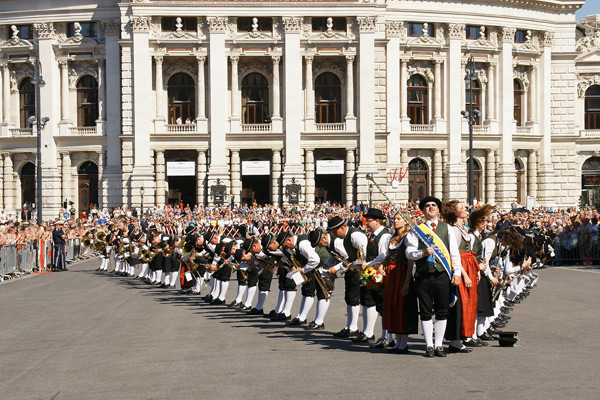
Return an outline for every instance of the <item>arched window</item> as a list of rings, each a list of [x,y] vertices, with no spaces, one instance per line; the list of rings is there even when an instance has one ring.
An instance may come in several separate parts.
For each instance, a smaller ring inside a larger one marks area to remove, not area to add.
[[[20,128],[26,128],[31,127],[28,121],[29,117],[35,115],[35,88],[31,81],[32,80],[28,77],[23,79],[19,86],[20,114]],[[5,101],[9,101],[6,98]]]
[[[414,125],[421,125],[428,124],[429,120],[428,113],[428,90],[427,83],[423,76],[416,74],[410,77],[408,83],[408,114],[410,119],[410,123]]]
[[[27,202],[31,204],[35,203],[35,196],[36,188],[35,184],[36,178],[36,174],[35,165],[31,162],[27,162],[22,168],[20,173],[21,187],[21,205]]]
[[[341,84],[340,80],[334,73],[327,72],[318,76],[315,82],[315,104],[316,102],[315,119],[315,123],[336,123],[341,122]]]
[[[89,75],[85,75],[77,82],[77,104],[78,126],[95,126],[98,115],[98,84],[96,79]]]
[[[194,119],[195,105],[195,83],[190,75],[183,73],[176,73],[168,80],[168,97],[169,101],[168,120],[168,124],[181,124],[190,119],[190,121]]]
[[[78,169],[78,189],[79,209],[80,215],[84,212],[86,213],[90,210],[92,205],[97,206],[98,204],[98,165],[90,161],[85,161]]]
[[[469,113],[470,115],[475,111],[481,112],[481,85],[479,80],[469,80],[465,80],[466,94],[465,98],[466,100],[465,108]],[[481,114],[479,114],[479,118],[475,122],[476,125],[481,125],[482,121]],[[473,95],[472,100],[473,105],[471,111],[471,91]],[[472,90],[470,89],[472,84]]]
[[[600,129],[600,85],[593,85],[588,88],[585,93],[585,129]]]
[[[525,177],[525,171],[523,163],[519,159],[515,159],[514,163],[516,174],[517,197],[516,199],[518,203],[522,204],[526,203],[524,201],[523,194],[525,193],[524,186],[526,184]]]
[[[246,75],[242,81],[242,124],[258,124],[270,122],[269,114],[268,83],[265,77],[258,73],[251,73]]]
[[[522,106],[523,108],[523,101],[525,93],[524,87],[519,80],[515,79],[514,82],[514,120],[517,122],[517,126],[523,126],[523,114],[522,116],[523,111]]]
[[[418,158],[414,158],[408,165],[409,171],[408,173],[409,177],[409,201],[415,202],[423,198],[428,195],[428,169],[426,163],[422,160]]]

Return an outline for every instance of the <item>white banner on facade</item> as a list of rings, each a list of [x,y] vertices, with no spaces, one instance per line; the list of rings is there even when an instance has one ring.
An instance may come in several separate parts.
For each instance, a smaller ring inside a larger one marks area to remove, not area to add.
[[[259,176],[270,175],[270,161],[242,161],[242,176]]]
[[[167,169],[167,176],[196,176],[196,163],[192,161],[168,161],[166,171]]]
[[[316,160],[316,174],[323,175],[331,175],[344,174],[344,160]]]

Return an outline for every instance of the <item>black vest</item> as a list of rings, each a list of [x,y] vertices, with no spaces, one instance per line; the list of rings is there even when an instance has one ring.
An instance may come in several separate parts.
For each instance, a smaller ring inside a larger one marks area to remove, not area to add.
[[[301,254],[299,248],[299,244],[303,241],[307,241],[309,240],[308,235],[298,235],[295,247],[295,254],[294,256],[299,262],[303,267],[308,261],[308,259]]]
[[[444,267],[436,257],[434,263],[427,262],[428,257],[424,257],[415,261],[416,267],[416,272],[427,272],[431,273],[438,272],[442,272],[446,271]],[[448,229],[449,225],[439,220],[436,230],[436,235],[442,240],[449,252],[449,240]],[[427,249],[426,248],[425,244],[419,240],[419,244],[418,249],[421,250]]]
[[[354,232],[360,232],[361,234],[365,234],[362,231],[353,227],[349,227],[347,232],[343,240],[343,245],[346,252],[348,256],[348,261],[353,262],[357,259],[357,254],[359,249],[357,249],[352,245],[351,236]]]
[[[481,240],[475,235],[473,231],[469,233],[473,233],[474,240],[472,244],[472,249],[475,253],[475,256],[478,261],[482,259],[483,257],[483,248]]]
[[[366,261],[369,262],[375,259],[379,254],[379,243],[383,234],[389,233],[389,231],[385,228],[383,228],[376,237],[375,237],[371,240],[369,242],[367,246],[366,257]]]
[[[494,249],[490,257],[490,260],[488,261],[492,262],[498,255],[498,241],[497,237],[495,233],[489,233],[484,239],[484,240],[488,239],[488,238],[493,240],[494,242]]]

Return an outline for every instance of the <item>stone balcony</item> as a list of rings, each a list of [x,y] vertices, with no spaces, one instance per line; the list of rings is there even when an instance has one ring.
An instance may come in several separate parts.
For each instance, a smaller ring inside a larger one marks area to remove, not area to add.
[[[580,137],[583,138],[600,138],[600,129],[594,129],[590,130],[580,130]]]
[[[410,127],[410,133],[425,133],[432,134],[436,132],[436,125],[432,124],[411,124]]]
[[[340,123],[315,123],[315,128],[317,132],[345,132],[346,130],[346,125],[345,121]]]
[[[84,127],[69,127],[69,135],[76,136],[93,136],[97,135],[97,127],[95,126],[88,126]]]
[[[9,129],[10,136],[13,137],[24,137],[35,136],[34,132],[33,127],[29,128],[13,128]]]

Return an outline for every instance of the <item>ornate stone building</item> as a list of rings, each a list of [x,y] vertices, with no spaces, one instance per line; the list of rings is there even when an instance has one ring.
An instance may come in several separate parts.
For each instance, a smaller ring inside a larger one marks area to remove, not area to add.
[[[545,206],[578,204],[582,191],[600,182],[600,32],[593,20],[577,22],[574,15],[584,0],[492,0],[467,2],[434,0],[286,1],[194,1],[138,0],[127,2],[66,0],[62,2],[8,0],[0,13],[0,208],[13,213],[26,201],[35,202],[36,132],[28,121],[35,112],[35,65],[40,65],[40,116],[50,118],[41,134],[44,215],[53,218],[64,201],[73,201],[81,211],[94,202],[101,207],[162,205],[171,202],[210,204],[220,201],[275,203],[334,201],[349,203],[383,199],[364,177],[371,172],[393,200],[404,202],[427,194],[466,200],[469,126],[461,111],[471,111],[479,116],[474,127],[475,195],[481,201],[509,206],[515,199],[524,205],[528,197]],[[464,80],[472,56],[477,78]],[[225,188],[225,196],[215,191],[217,185]],[[300,185],[299,198],[290,184]]]

